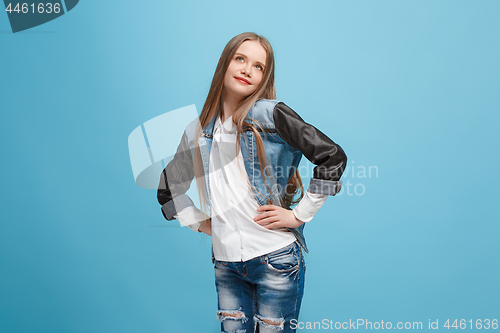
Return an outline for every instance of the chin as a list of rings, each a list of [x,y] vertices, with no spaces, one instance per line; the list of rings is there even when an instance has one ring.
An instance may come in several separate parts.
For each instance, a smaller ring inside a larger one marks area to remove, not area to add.
[[[249,92],[248,90],[242,89],[227,89],[227,93],[228,92],[232,95],[234,95],[242,99],[243,99],[251,95],[254,92]]]

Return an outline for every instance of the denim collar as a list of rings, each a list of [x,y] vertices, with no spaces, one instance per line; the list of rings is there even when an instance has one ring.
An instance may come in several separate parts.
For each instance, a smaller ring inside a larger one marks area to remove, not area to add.
[[[217,112],[205,127],[202,132],[206,136],[213,138],[213,131],[216,119],[217,115],[218,116]],[[248,112],[246,117],[245,120],[251,124],[253,125],[252,117],[253,111],[253,105]]]
[[[215,122],[217,115],[216,113],[213,117],[205,127],[202,132],[206,136],[212,137],[213,135],[213,131]]]

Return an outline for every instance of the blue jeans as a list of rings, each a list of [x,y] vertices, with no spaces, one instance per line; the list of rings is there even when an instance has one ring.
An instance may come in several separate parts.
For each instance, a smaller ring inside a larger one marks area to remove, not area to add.
[[[305,271],[306,267],[301,248],[296,241],[280,249],[244,262],[236,262],[216,261],[212,251],[212,260],[215,272],[215,281],[218,297],[218,306],[217,317],[221,322],[221,332],[247,333],[256,332],[262,333],[269,332],[296,332],[291,327],[290,321],[298,318],[304,287]]]

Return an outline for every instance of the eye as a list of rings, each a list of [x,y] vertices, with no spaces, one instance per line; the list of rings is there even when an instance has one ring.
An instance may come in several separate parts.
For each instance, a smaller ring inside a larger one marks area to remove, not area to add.
[[[238,61],[243,61],[244,60],[243,57],[239,56],[238,55],[235,59]]]
[[[255,67],[258,69],[262,71],[263,69],[261,65],[256,65]]]

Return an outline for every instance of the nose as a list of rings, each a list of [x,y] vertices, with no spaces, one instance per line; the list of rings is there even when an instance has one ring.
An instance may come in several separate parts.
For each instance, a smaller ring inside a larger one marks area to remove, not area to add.
[[[247,65],[245,66],[241,69],[241,73],[247,75],[247,76],[251,76],[251,66]]]

